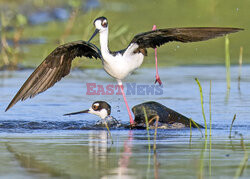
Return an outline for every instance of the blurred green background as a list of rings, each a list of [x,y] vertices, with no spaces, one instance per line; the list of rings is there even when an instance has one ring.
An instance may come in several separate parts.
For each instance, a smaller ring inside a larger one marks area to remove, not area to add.
[[[208,0],[204,1],[198,0],[127,0],[75,0],[71,1],[61,0],[0,0],[1,22],[1,44],[0,66],[11,69],[16,69],[17,66],[22,67],[35,67],[56,47],[60,44],[81,39],[87,41],[94,31],[93,20],[99,16],[105,16],[109,19],[110,41],[110,50],[119,50],[126,47],[135,34],[142,32],[151,30],[154,24],[159,28],[201,26],[234,27],[244,28],[244,31],[229,36],[230,40],[230,48],[231,62],[237,65],[239,56],[239,50],[242,45],[243,49],[243,63],[249,63],[249,56],[250,54],[248,50],[250,46],[248,30],[250,26],[249,20],[250,14],[249,10],[250,4],[250,0]],[[218,38],[218,39],[202,42],[185,44],[181,43],[170,43],[158,49],[159,61],[159,65],[163,66],[182,65],[205,65],[224,64],[225,52],[225,38]],[[102,67],[100,61],[87,59],[76,59],[73,67],[88,68]],[[149,55],[145,60],[143,66],[146,67],[153,67],[154,63],[154,51],[150,50]],[[95,38],[92,42],[99,46],[99,39]]]

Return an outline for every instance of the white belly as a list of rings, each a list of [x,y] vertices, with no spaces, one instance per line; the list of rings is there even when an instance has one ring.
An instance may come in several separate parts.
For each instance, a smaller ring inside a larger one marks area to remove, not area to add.
[[[140,53],[137,53],[132,55],[126,56],[118,55],[114,57],[115,56],[108,56],[106,59],[104,56],[103,66],[105,71],[111,76],[117,79],[121,80],[123,79],[136,69],[141,66],[141,65],[143,61],[144,55]]]

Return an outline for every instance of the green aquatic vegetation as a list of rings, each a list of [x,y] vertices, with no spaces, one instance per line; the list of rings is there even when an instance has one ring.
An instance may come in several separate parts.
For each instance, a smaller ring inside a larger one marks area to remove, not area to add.
[[[109,127],[106,121],[105,120],[105,125],[108,132],[108,136],[109,135],[111,139],[111,143],[113,144],[113,139],[111,133],[109,129]]]
[[[22,52],[20,46],[19,42],[23,34],[24,27],[27,23],[27,21],[26,17],[21,14],[16,14],[10,17],[8,17],[8,12],[1,12],[1,20],[2,24],[1,31],[1,50],[0,67],[4,66],[11,70],[16,69],[19,64],[20,64],[21,60],[20,56]],[[7,32],[7,28],[12,25],[14,29],[14,32],[10,35],[12,36],[8,36]],[[8,40],[14,41],[12,46],[9,45]]]
[[[203,94],[201,85],[198,79],[196,77],[195,80],[197,83],[199,87],[200,93],[201,102],[202,112],[203,117],[204,121],[205,129],[205,136],[207,136],[207,126],[205,114],[203,104],[204,103],[203,100]]]
[[[190,118],[190,136],[189,143],[191,146],[192,134],[192,122]]]
[[[209,97],[209,112],[210,116],[209,114],[210,120],[210,134],[209,134],[211,138],[211,130],[212,126],[211,128],[212,123],[212,119],[211,108],[211,93],[212,83],[210,79],[210,84]]]
[[[148,141],[148,150],[150,154],[151,151],[150,139],[149,126],[148,118],[145,107],[143,105],[143,110],[145,118],[146,126]]]
[[[203,137],[203,134],[200,128],[195,121],[194,122],[192,118],[188,118],[190,119],[190,125],[189,123],[190,131],[190,136],[189,143],[191,146],[192,136],[192,122],[194,124],[197,129],[198,129],[201,134],[201,137]]]
[[[238,88],[240,91],[240,86],[241,76],[241,72],[243,57],[243,48],[241,45],[240,49],[239,60],[239,65],[238,80]]]
[[[229,38],[227,34],[225,37],[225,61],[226,71],[227,87],[228,91],[231,87],[230,84],[231,79],[230,75],[231,77],[230,72],[230,57],[229,42]]]
[[[2,25],[1,32],[1,47],[2,45],[1,54],[1,58],[2,56],[1,61],[2,59],[1,65],[6,65],[6,66],[10,64],[10,62],[8,54],[7,54],[10,49],[9,45],[8,45],[6,37],[5,28],[9,25],[10,21],[11,20],[8,20],[3,12],[1,12],[1,27]]]
[[[201,150],[200,159],[200,165],[198,178],[200,179],[203,178],[204,173],[203,175],[204,167],[204,159],[207,147],[207,136],[206,134],[204,142],[204,146]]]
[[[244,151],[244,155],[242,161],[241,160],[239,167],[238,165],[238,169],[237,169],[235,174],[234,179],[238,179],[241,175],[242,177],[242,175],[244,171],[247,166],[248,158],[248,151],[246,149],[242,135],[241,136],[241,142],[242,150]]]
[[[155,127],[154,139],[154,143],[153,150],[155,154],[156,152],[156,146],[157,132],[158,126],[159,116],[154,117],[156,118]]]
[[[233,124],[236,118],[236,114],[235,114],[232,121],[230,128],[230,131],[229,138],[231,138],[231,135]]]
[[[209,175],[211,178],[212,172],[212,164],[211,160],[212,156],[211,158],[212,154],[211,156],[212,148],[212,138],[213,137],[209,136]]]
[[[146,175],[148,179],[149,173],[150,175],[150,170],[151,156],[151,146],[150,141],[149,126],[148,117],[144,106],[143,105],[143,110],[145,118],[146,126],[148,141],[148,162],[147,175]]]
[[[212,120],[211,107],[211,93],[212,83],[210,79],[210,83],[209,98],[209,105],[210,121],[210,127],[209,142],[209,174],[210,178],[212,174],[211,156],[212,144],[212,140],[211,142],[212,138],[212,126],[211,128],[212,124]]]
[[[200,159],[200,165],[198,178],[203,178],[204,162],[204,157],[207,147],[207,126],[205,114],[203,105],[204,103],[203,96],[202,87],[198,79],[196,77],[195,80],[197,83],[199,87],[201,101],[202,113],[204,121],[205,127],[205,137],[204,146],[201,152]],[[209,100],[209,104],[210,120],[210,140],[209,157],[209,174],[211,177],[211,81],[210,79],[210,83]]]
[[[192,125],[191,122],[194,124],[201,134],[202,138],[203,136],[203,134],[200,128],[195,121],[192,120],[192,118],[190,118],[190,125]]]
[[[155,154],[156,150],[156,147],[157,133],[159,118],[159,116],[156,116],[149,120],[151,121],[149,122],[145,107],[142,108],[144,113],[146,125],[147,134],[148,138],[148,149],[150,153],[151,151],[150,137],[149,128],[149,123],[154,120],[155,120],[155,124],[154,129],[155,127],[154,136],[154,141],[153,150]]]

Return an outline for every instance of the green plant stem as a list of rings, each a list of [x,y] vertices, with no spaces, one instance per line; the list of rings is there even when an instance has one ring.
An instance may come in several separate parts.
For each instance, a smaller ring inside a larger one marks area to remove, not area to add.
[[[190,120],[198,129],[202,136],[203,138],[203,134],[200,128],[195,121],[191,120],[193,119],[191,117]]]
[[[239,62],[239,68],[238,81],[238,88],[240,91],[240,86],[241,76],[241,72],[243,57],[243,48],[241,45],[240,49]]]
[[[146,126],[146,127],[148,139],[148,146],[149,154],[151,152],[150,139],[149,128],[148,117],[144,106],[143,109],[145,118]]]
[[[210,127],[209,142],[209,176],[211,177],[212,173],[211,156],[212,145],[211,141],[212,139],[211,130],[212,119],[211,110],[211,91],[212,83],[210,79],[210,83],[209,98],[209,106],[210,120]]]
[[[159,116],[156,116],[156,121],[155,128],[154,139],[154,143],[153,150],[155,154],[156,152],[156,142],[157,132],[158,126]]]
[[[207,136],[207,126],[206,119],[204,111],[203,102],[203,94],[201,85],[198,79],[196,77],[195,79],[199,87],[200,92],[201,104],[202,110],[202,114],[204,119],[205,129],[205,136]]]
[[[229,138],[231,138],[231,133],[233,125],[234,122],[236,118],[236,114],[235,114],[232,121],[230,128],[230,131]]]
[[[229,38],[227,34],[225,37],[225,62],[226,70],[227,84],[227,88],[229,91],[230,87],[230,83],[231,79],[230,74],[230,57],[229,42]]]
[[[210,85],[209,98],[209,107],[210,121],[210,134],[209,134],[211,138],[211,125],[212,121],[210,120],[212,120],[211,109],[211,86],[212,84],[210,79]]]
[[[244,141],[242,135],[241,138],[241,145],[244,152],[244,156],[235,174],[234,179],[238,179],[241,175],[242,177],[242,175],[244,171],[247,166],[248,158],[248,153],[245,146]]]
[[[150,169],[151,157],[151,152],[150,139],[149,128],[148,117],[144,106],[143,109],[144,115],[145,117],[146,127],[148,139],[148,162],[147,175],[146,175],[148,179],[150,173]]]
[[[189,144],[191,147],[192,134],[192,120],[190,118],[190,137]]]
[[[204,140],[205,144],[204,142],[204,147],[201,152],[200,161],[200,166],[199,175],[199,179],[202,179],[203,177],[204,163],[204,155],[207,148],[207,134],[205,137],[205,142]]]
[[[210,178],[212,174],[212,167],[211,158],[212,144],[212,138],[210,135],[209,140],[209,174]]]
[[[111,139],[112,145],[113,143],[113,139],[111,133],[109,129],[109,127],[106,121],[105,120],[105,125],[107,129],[109,135]]]

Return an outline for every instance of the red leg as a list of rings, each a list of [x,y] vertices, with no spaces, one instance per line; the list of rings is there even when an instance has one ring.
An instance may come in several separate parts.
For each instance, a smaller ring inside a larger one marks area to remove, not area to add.
[[[158,70],[157,57],[157,48],[155,48],[155,58],[156,72],[156,78],[155,83],[157,83],[158,82],[160,86],[162,83],[160,79],[160,75],[159,77]],[[154,25],[152,30],[156,30],[156,25]]]
[[[122,82],[119,80],[118,79],[118,84],[122,93],[124,101],[126,105],[127,110],[129,115],[130,120],[130,124],[133,124],[134,122],[130,109],[127,102],[125,94],[123,88]]]

